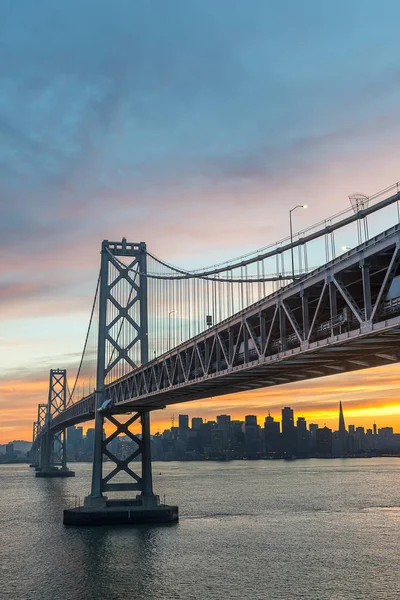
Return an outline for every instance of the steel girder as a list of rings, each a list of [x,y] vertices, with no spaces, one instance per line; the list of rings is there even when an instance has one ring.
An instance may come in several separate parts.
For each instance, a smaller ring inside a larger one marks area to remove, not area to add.
[[[400,227],[395,226],[307,275],[301,280],[289,285],[176,348],[105,387],[103,397],[109,401],[113,412],[160,408],[166,405],[262,387],[270,386],[392,363],[400,361],[400,298],[388,299],[388,292],[395,277],[400,274]],[[80,422],[94,417],[94,399],[91,395],[72,406],[54,420],[53,426],[57,428],[64,422]]]

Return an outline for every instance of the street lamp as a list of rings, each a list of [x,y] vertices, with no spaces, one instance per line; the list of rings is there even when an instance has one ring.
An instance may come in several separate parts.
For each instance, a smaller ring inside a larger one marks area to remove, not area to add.
[[[171,314],[174,314],[175,312],[175,310],[170,310],[168,314],[168,352],[170,349],[170,329],[171,319],[170,321]]]
[[[292,212],[298,208],[301,208],[306,209],[308,205],[296,205],[296,206],[291,209],[290,209],[289,213],[290,227],[290,232],[291,252],[292,273],[292,278],[294,282],[295,276],[294,263],[293,242],[292,218]]]

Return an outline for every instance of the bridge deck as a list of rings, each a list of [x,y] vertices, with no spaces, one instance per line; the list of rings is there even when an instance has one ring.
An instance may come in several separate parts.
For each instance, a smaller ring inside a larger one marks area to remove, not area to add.
[[[132,411],[142,408],[156,409],[172,404],[276,385],[394,363],[400,361],[400,300],[387,296],[394,279],[400,272],[400,226],[396,226],[309,274],[305,278],[286,287],[134,371],[106,387],[106,398],[111,400],[112,412]],[[51,429],[58,430],[70,425],[92,419],[94,415],[95,398],[93,394],[76,403],[53,420]]]

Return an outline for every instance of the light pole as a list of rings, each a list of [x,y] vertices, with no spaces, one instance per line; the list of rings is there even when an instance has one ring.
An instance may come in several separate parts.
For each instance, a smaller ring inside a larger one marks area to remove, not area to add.
[[[295,276],[294,262],[293,243],[293,239],[292,218],[292,212],[298,208],[301,208],[306,209],[308,205],[296,205],[296,206],[289,210],[290,231],[291,252],[292,273],[292,278],[294,282]]]
[[[175,312],[175,310],[170,310],[168,314],[168,352],[170,349],[170,329],[171,319],[170,321],[171,314],[174,314]]]

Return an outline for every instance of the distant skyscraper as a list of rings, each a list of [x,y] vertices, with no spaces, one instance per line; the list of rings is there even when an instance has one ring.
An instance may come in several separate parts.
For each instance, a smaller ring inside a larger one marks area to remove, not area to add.
[[[338,429],[339,433],[345,433],[346,431],[345,423],[344,418],[342,404],[341,400],[340,402],[339,413],[339,425]]]
[[[179,440],[183,441],[187,439],[188,434],[189,430],[189,416],[187,415],[182,415],[180,414],[178,418],[179,418]]]
[[[283,452],[289,455],[293,455],[296,454],[297,448],[297,440],[296,429],[294,423],[294,413],[292,408],[288,407],[284,407],[282,410],[282,438]]]
[[[311,439],[311,433],[307,430],[307,426],[306,421],[304,417],[298,417],[297,422],[297,449],[296,454],[302,456],[309,454]]]
[[[332,430],[326,427],[321,428],[316,431],[316,450],[318,454],[327,455],[332,453],[332,445],[333,439],[332,434]]]
[[[273,417],[269,415],[265,418],[264,429],[264,449],[266,453],[275,453],[280,452],[281,448],[280,429],[280,422],[275,422]]]
[[[289,407],[284,407],[282,410],[282,432],[283,434],[288,433],[293,431],[294,427],[294,414],[293,410]]]
[[[259,429],[257,423],[257,417],[253,415],[246,415],[245,418],[245,445],[247,458],[248,457],[254,458],[259,450],[259,437],[258,433]]]
[[[316,431],[319,429],[318,424],[312,423],[309,425],[310,437],[310,449],[313,451],[315,451],[316,443]]]
[[[189,427],[189,416],[187,415],[179,415],[179,429],[188,429]]]
[[[305,430],[307,429],[306,425],[306,421],[304,417],[298,417],[297,422],[297,429]]]
[[[199,417],[193,417],[192,420],[192,430],[200,430],[203,423],[203,418]]]
[[[222,431],[223,437],[223,450],[227,450],[229,445],[230,437],[231,418],[230,415],[218,415],[217,418],[217,428]]]

